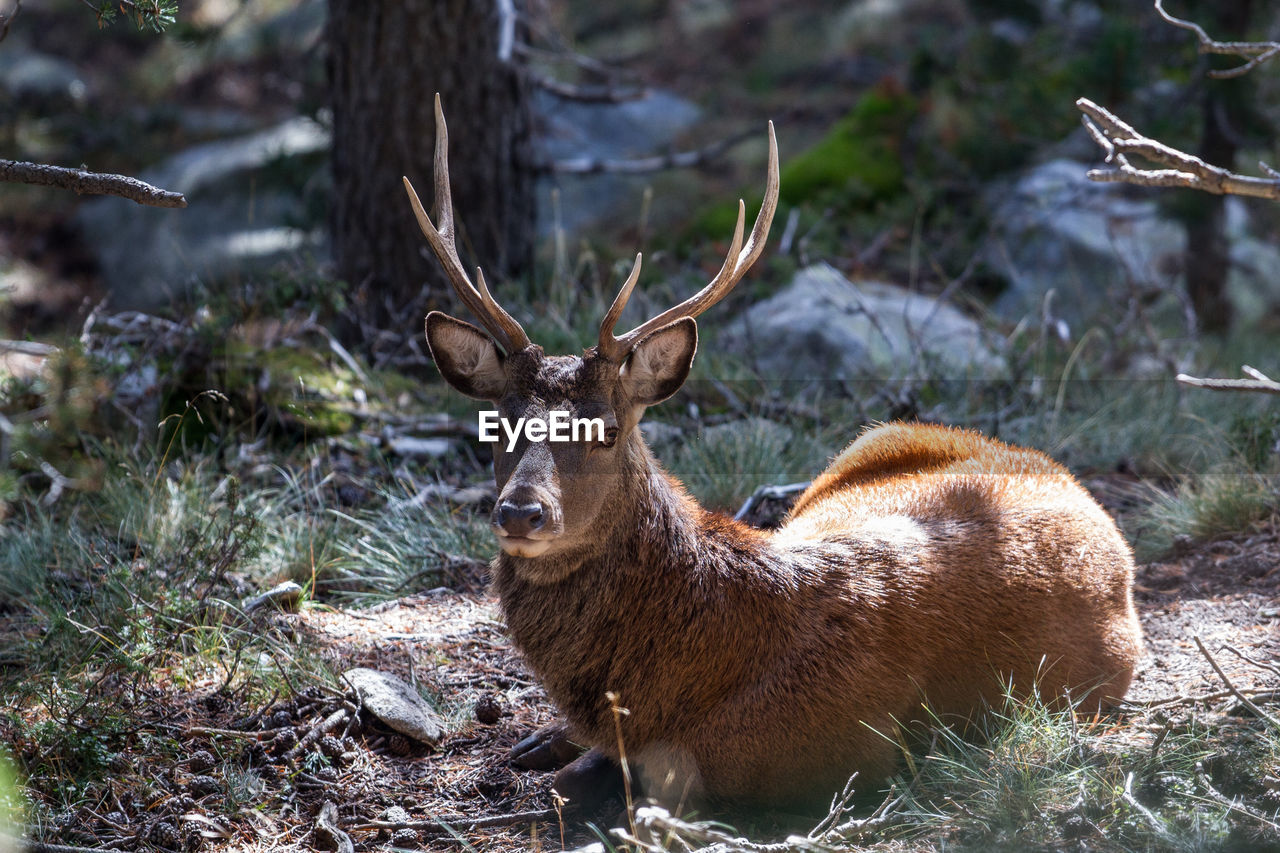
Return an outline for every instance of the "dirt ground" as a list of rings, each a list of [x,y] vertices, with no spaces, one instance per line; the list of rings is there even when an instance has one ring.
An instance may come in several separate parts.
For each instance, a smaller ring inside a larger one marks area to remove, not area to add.
[[[96,847],[138,848],[136,838],[172,851],[334,849],[317,817],[326,801],[336,807],[336,824],[348,834],[356,849],[468,849],[503,851],[556,850],[585,844],[598,838],[581,816],[559,821],[549,774],[513,769],[505,758],[513,744],[554,718],[554,710],[506,637],[497,605],[479,577],[471,577],[468,590],[435,589],[371,609],[338,609],[316,604],[298,613],[266,616],[258,628],[291,636],[335,672],[362,665],[398,674],[438,697],[452,733],[432,750],[418,746],[372,722],[321,730],[349,701],[331,687],[290,683],[290,698],[253,708],[219,690],[220,677],[124,711],[136,716],[139,731],[171,732],[184,747],[184,755],[132,754],[113,785],[117,803],[141,803],[141,807],[87,806],[59,836],[65,841]],[[1240,688],[1280,688],[1275,668],[1280,651],[1280,524],[1190,548],[1168,560],[1139,567],[1135,592],[1148,647],[1129,698],[1142,703],[1221,692],[1223,684],[1193,639],[1198,636],[1229,678]],[[622,824],[625,814],[615,807],[588,818],[601,828]],[[1216,703],[1217,714],[1231,707],[1230,696]]]
[[[342,770],[334,794],[343,826],[367,825],[394,804],[404,808],[412,820],[432,819],[450,821],[465,840],[484,850],[560,849],[562,843],[585,843],[595,837],[578,822],[527,821],[528,812],[553,809],[549,774],[514,770],[505,761],[506,750],[537,727],[553,719],[553,710],[505,637],[495,599],[479,588],[470,592],[437,591],[400,600],[378,612],[313,610],[285,618],[326,656],[343,665],[372,666],[415,679],[436,694],[466,722],[436,750],[396,755],[381,746],[358,750],[358,758]],[[1253,534],[1201,545],[1168,561],[1141,566],[1135,590],[1148,646],[1129,697],[1137,703],[1222,690],[1222,682],[1192,639],[1198,636],[1236,687],[1280,687],[1274,674],[1236,654],[1274,662],[1280,655],[1280,529],[1269,527]],[[466,828],[469,819],[526,815],[510,826]],[[358,849],[388,835],[373,828],[351,832]],[[495,722],[479,723],[475,709],[480,705],[492,715],[495,701],[499,715]],[[426,831],[448,845],[446,832]]]

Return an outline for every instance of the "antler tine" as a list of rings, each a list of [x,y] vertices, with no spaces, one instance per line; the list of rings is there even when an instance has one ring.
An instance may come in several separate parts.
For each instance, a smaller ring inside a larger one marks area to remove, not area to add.
[[[519,323],[494,300],[478,267],[477,272],[478,289],[469,278],[458,256],[448,166],[448,135],[438,92],[435,97],[436,134],[434,160],[436,213],[441,226],[435,226],[423,207],[415,190],[407,177],[402,177],[416,219],[458,296],[508,354],[529,346],[531,342]]]
[[[780,184],[777,145],[774,126],[771,120],[768,125],[769,147],[767,182],[761,207],[749,236],[743,244],[745,205],[740,199],[738,216],[731,245],[721,269],[709,284],[689,299],[665,311],[619,337],[612,336],[612,328],[626,303],[639,271],[639,260],[602,324],[599,351],[611,360],[620,361],[627,355],[637,342],[653,331],[685,316],[696,317],[720,301],[735,287],[763,250],[777,205]]]
[[[618,339],[614,338],[613,331],[627,304],[640,274],[642,263],[642,253],[637,253],[632,269],[601,323],[599,331],[598,351],[607,358],[613,361],[620,361],[627,353],[618,349]]]

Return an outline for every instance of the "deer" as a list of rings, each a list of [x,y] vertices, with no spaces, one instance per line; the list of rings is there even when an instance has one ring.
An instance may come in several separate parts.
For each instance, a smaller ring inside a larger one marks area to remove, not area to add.
[[[498,494],[489,520],[499,548],[489,573],[509,635],[564,719],[518,742],[510,758],[519,767],[556,770],[555,791],[586,803],[624,763],[640,792],[663,803],[785,808],[829,801],[855,774],[867,781],[890,778],[901,761],[903,735],[914,725],[976,720],[1010,690],[1097,711],[1123,698],[1143,647],[1132,595],[1133,557],[1114,521],[1066,468],[1039,451],[1012,446],[978,432],[924,423],[884,423],[864,430],[811,482],[775,531],[760,530],[700,506],[654,457],[637,426],[646,410],[675,395],[690,373],[698,343],[696,317],[726,297],[762,253],[779,199],[778,147],[772,122],[768,125],[768,170],[762,207],[745,241],[743,201],[724,263],[699,292],[619,336],[614,331],[640,275],[640,254],[600,324],[598,340],[580,355],[547,355],[493,296],[479,267],[472,282],[458,255],[448,170],[447,130],[437,94],[433,221],[407,178],[403,180],[417,221],[458,297],[484,328],[432,310],[424,323],[430,354],[449,387],[495,406],[503,417],[537,417],[559,409],[605,421],[604,434],[578,442],[521,441],[494,446],[493,466]]]

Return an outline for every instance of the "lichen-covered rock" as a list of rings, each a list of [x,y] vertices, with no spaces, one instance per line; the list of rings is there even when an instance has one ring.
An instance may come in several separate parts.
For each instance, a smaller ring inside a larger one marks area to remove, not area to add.
[[[416,741],[434,746],[444,734],[444,723],[438,713],[406,682],[394,675],[376,670],[361,667],[347,670],[342,679],[356,690],[364,709],[395,731]]]

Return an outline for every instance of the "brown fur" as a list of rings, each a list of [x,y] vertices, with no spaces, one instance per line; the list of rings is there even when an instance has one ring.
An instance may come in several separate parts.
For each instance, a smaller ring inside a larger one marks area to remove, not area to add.
[[[621,718],[623,743],[647,793],[674,805],[691,797],[726,803],[781,805],[826,802],[855,770],[870,784],[895,770],[902,727],[937,716],[964,721],[999,702],[1006,685],[1057,701],[1068,692],[1092,710],[1124,696],[1142,643],[1131,595],[1132,557],[1114,523],[1064,468],[1037,451],[1015,448],[972,432],[927,425],[888,424],[868,430],[841,453],[800,498],[780,529],[768,534],[702,509],[660,468],[636,427],[645,407],[670,393],[686,375],[697,336],[691,320],[659,329],[623,369],[592,351],[580,357],[549,357],[533,346],[504,358],[474,326],[435,318],[428,325],[428,339],[443,373],[459,389],[486,388],[505,416],[545,414],[555,408],[606,419],[619,430],[616,446],[521,442],[513,451],[495,448],[495,471],[502,498],[545,507],[550,545],[532,558],[503,550],[493,563],[494,582],[510,632],[579,742],[617,759],[618,743],[608,692],[630,712]],[[441,357],[445,346],[467,358]]]
[[[504,355],[484,331],[434,311],[426,319],[427,340],[441,375],[461,392],[496,403],[503,418],[546,417],[552,411],[605,420],[609,439],[586,442],[521,442],[495,448],[494,465],[500,496],[491,522],[503,550],[493,563],[494,581],[512,636],[565,716],[571,735],[595,750],[559,780],[588,795],[604,756],[619,757],[611,692],[625,708],[620,736],[649,793],[673,805],[688,797],[776,806],[827,800],[853,772],[875,781],[894,769],[900,728],[934,714],[965,721],[999,700],[1006,684],[1060,701],[1069,690],[1096,708],[1124,696],[1142,643],[1131,595],[1133,558],[1111,519],[1065,470],[1042,454],[944,427],[895,424],[869,430],[850,445],[799,499],[782,528],[769,535],[703,510],[657,465],[636,426],[646,408],[672,395],[686,379],[698,344],[695,317],[730,291],[763,249],[778,198],[778,154],[771,124],[767,189],[755,224],[743,243],[743,206],[724,268],[703,290],[618,338],[612,332],[639,275],[640,259],[601,325],[599,343],[581,357],[546,357],[514,320],[472,284],[457,257],[445,157],[447,138],[437,95],[436,184],[441,225],[438,230],[405,180],[417,218],[459,295],[501,342]]]

